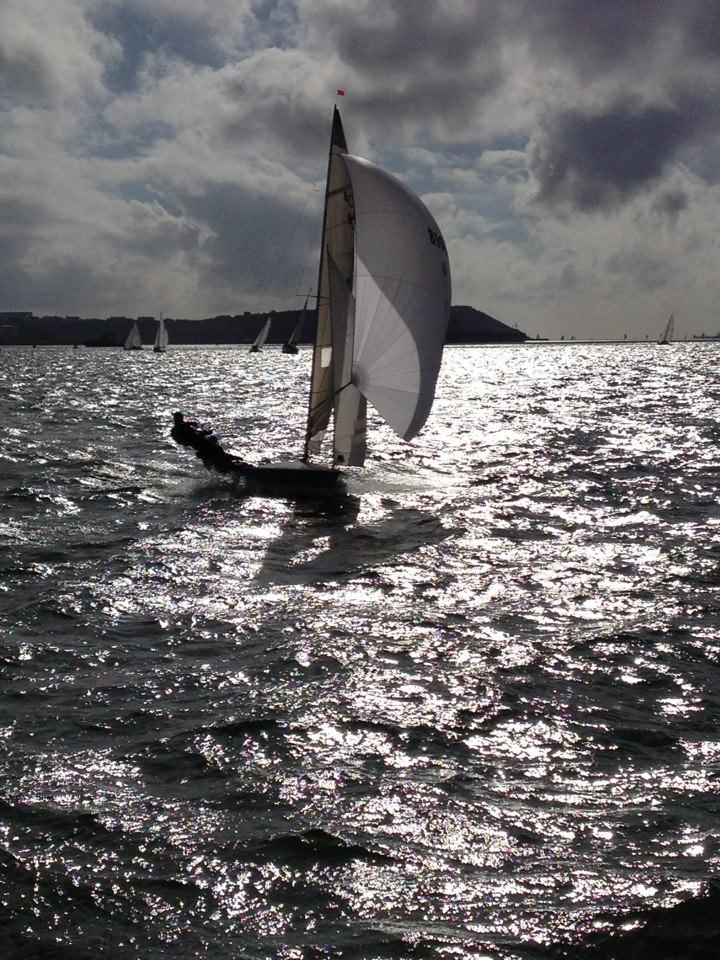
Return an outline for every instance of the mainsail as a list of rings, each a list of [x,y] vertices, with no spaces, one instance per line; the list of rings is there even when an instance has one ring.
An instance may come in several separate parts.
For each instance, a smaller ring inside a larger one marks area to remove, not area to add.
[[[161,316],[159,321],[153,348],[155,352],[165,352],[169,343],[169,338],[163,317]]]
[[[318,289],[318,323],[313,362],[310,401],[304,459],[319,450],[330,416],[334,410],[333,458],[336,464],[362,465],[366,452],[366,402],[371,402],[383,419],[405,440],[412,439],[426,422],[433,400],[445,341],[451,296],[449,259],[440,229],[420,198],[394,177],[368,161],[348,154],[337,107],[333,119]]]
[[[660,340],[661,343],[669,343],[673,339],[674,333],[674,316],[671,314]]]
[[[125,350],[137,350],[142,349],[142,343],[137,323],[135,320],[123,346]]]
[[[336,404],[337,378],[342,374],[342,353],[338,356],[339,342],[345,340],[344,327],[346,320],[337,309],[333,312],[331,305],[331,292],[330,259],[334,264],[334,269],[346,286],[352,285],[354,248],[353,205],[347,170],[341,156],[348,151],[339,111],[335,108],[333,118],[326,188],[317,294],[317,328],[314,348],[304,458],[319,452],[331,414]],[[343,462],[350,462],[346,457]]]
[[[271,324],[272,323],[269,317],[251,347],[251,352],[259,352],[266,342],[269,332]]]

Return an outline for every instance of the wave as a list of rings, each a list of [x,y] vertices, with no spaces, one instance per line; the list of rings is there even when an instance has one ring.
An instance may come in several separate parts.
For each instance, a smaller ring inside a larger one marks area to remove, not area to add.
[[[683,901],[669,908],[655,908],[623,916],[623,924],[634,923],[638,926],[630,932],[607,934],[583,943],[561,948],[551,954],[558,960],[709,960],[720,956],[720,880],[713,880],[706,884],[700,896]]]

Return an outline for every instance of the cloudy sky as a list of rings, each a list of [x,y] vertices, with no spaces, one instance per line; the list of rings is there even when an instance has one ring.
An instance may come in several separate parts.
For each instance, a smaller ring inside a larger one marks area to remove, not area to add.
[[[156,313],[184,317],[298,306],[298,295],[313,285],[330,115],[337,87],[347,90],[341,105],[350,149],[391,169],[423,196],[444,231],[451,257],[455,302],[474,305],[533,334],[590,336],[655,335],[673,310],[680,334],[720,331],[720,2],[712,0],[0,0],[0,308],[90,315]]]

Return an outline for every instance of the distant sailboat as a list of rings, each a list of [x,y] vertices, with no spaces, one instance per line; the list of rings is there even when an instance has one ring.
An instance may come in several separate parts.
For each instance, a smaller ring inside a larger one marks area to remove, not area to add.
[[[422,201],[396,178],[366,160],[349,155],[339,112],[334,108],[324,207],[317,296],[317,318],[304,448],[302,461],[252,465],[237,461],[222,472],[233,472],[254,487],[294,493],[332,490],[340,481],[340,465],[363,466],[366,455],[366,412],[368,400],[383,419],[402,439],[411,440],[424,426],[433,403],[447,329],[451,292],[448,254],[440,229]],[[311,457],[318,455],[331,418],[333,418],[332,467],[311,463]],[[180,442],[204,451],[202,432],[184,427]]]
[[[306,319],[310,295],[307,296],[299,320],[292,332],[289,339],[283,344],[282,352],[286,354],[298,354],[298,342],[304,326]]]
[[[132,326],[124,344],[123,348],[125,351],[142,350],[142,343],[137,321],[135,321]]]
[[[164,353],[167,349],[169,342],[169,336],[161,313],[159,321],[153,348],[154,352],[159,353]]]
[[[661,344],[669,344],[672,340],[674,336],[674,316],[671,314],[669,319],[658,342]]]
[[[265,344],[270,330],[271,322],[269,317],[260,332],[250,348],[250,352],[255,353],[260,352]]]

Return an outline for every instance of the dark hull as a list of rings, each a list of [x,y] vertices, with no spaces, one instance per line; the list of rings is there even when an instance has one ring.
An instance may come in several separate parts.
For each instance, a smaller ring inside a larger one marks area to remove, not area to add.
[[[239,480],[249,492],[259,492],[288,497],[308,497],[332,495],[345,492],[340,472],[336,468],[312,465],[302,461],[286,461],[275,463],[252,464],[225,450],[210,430],[201,427],[193,421],[186,421],[179,411],[174,414],[174,424],[171,430],[171,436],[179,445],[193,449],[205,468]]]
[[[343,490],[342,476],[338,470],[331,468],[315,467],[299,463],[291,464],[276,464],[244,465],[233,470],[232,473],[243,481],[253,491],[263,491],[294,496],[308,496],[332,494]]]

